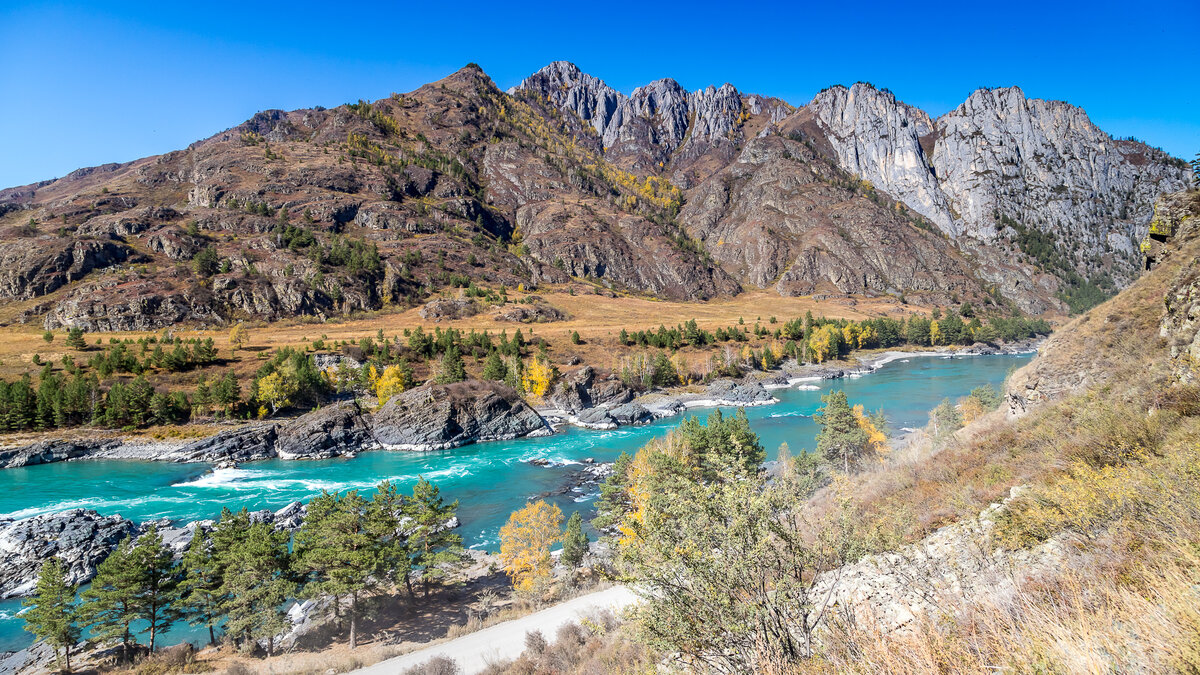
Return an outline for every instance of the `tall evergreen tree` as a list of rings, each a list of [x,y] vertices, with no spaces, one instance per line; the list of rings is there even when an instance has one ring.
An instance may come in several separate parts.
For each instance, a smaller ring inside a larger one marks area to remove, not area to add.
[[[407,546],[407,540],[401,529],[400,519],[402,512],[404,499],[399,493],[394,483],[386,481],[379,484],[366,512],[366,525],[376,544],[377,567],[376,574],[381,580],[397,585],[403,584],[411,592],[411,584],[409,580],[412,570],[412,565]]]
[[[588,550],[589,541],[587,535],[583,532],[581,515],[576,510],[568,520],[563,538],[563,547],[561,562],[568,567],[573,569],[579,566]]]
[[[81,631],[77,624],[78,610],[74,604],[76,587],[67,583],[62,563],[56,557],[43,562],[38,578],[34,596],[22,602],[23,606],[29,608],[22,614],[26,630],[52,647],[61,670],[70,671],[71,649],[79,641]]]
[[[493,349],[489,354],[485,362],[482,374],[482,377],[486,380],[503,381],[507,373],[507,369],[499,352]]]
[[[138,618],[142,597],[144,573],[136,566],[136,560],[133,554],[134,542],[131,536],[123,539],[109,556],[97,566],[96,574],[90,586],[83,594],[82,615],[86,624],[90,627],[92,638],[102,644],[117,642],[121,645],[122,659],[128,663],[131,653],[131,647],[136,644],[131,626]]]
[[[368,503],[355,490],[342,495],[323,492],[309,501],[304,521],[296,536],[294,548],[294,567],[304,580],[303,593],[309,597],[332,596],[335,613],[343,598],[349,599],[349,646],[356,649],[360,601],[363,595],[375,591],[377,582],[374,575],[378,564],[377,546],[366,519]]]
[[[448,383],[460,382],[466,379],[465,366],[462,359],[457,345],[451,344],[445,352],[440,362],[438,378],[438,382],[443,384]]]
[[[844,391],[840,390],[821,396],[822,401],[826,404],[812,417],[821,427],[817,437],[817,450],[828,463],[841,463],[845,472],[849,473],[850,465],[867,447],[868,435],[859,425],[858,420],[849,404]]]
[[[464,553],[461,544],[461,537],[453,532],[448,524],[455,515],[458,505],[457,500],[448,505],[440,495],[440,490],[422,477],[414,487],[412,496],[404,503],[402,511],[404,516],[409,519],[407,541],[410,558],[427,595],[431,583],[444,579],[457,567],[463,563]]]
[[[215,628],[220,618],[222,574],[220,562],[205,537],[201,528],[197,527],[181,561],[184,576],[180,583],[180,606],[183,618],[194,626],[207,626],[211,645],[216,645]]]
[[[166,632],[179,617],[178,601],[179,595],[178,569],[173,560],[173,553],[165,547],[156,526],[151,526],[137,541],[131,552],[131,564],[141,573],[140,584],[140,599],[137,610],[138,617],[146,623],[146,627],[141,631],[149,634],[148,648],[153,653],[156,643],[157,635],[161,632]]]
[[[268,657],[274,653],[274,636],[288,628],[288,622],[280,607],[296,591],[296,585],[289,576],[288,532],[276,531],[270,523],[256,522],[244,529],[223,553],[224,570],[222,592],[225,598],[222,607],[225,616],[227,633],[243,640],[266,638]]]

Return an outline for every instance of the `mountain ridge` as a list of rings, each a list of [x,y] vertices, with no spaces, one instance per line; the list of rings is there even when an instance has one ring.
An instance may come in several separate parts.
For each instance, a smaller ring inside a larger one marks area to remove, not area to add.
[[[580,283],[597,292],[628,291],[679,300],[737,294],[743,286],[775,287],[782,293],[894,294],[920,304],[1009,303],[1027,313],[1064,312],[1066,292],[1103,275],[1117,288],[1136,273],[1130,240],[1144,230],[1154,197],[1181,182],[1183,170],[1144,145],[1110,139],[1092,125],[1064,141],[1041,134],[1029,142],[1058,154],[1016,174],[1032,191],[960,170],[966,140],[990,133],[1002,147],[1011,133],[1007,110],[1039,120],[1044,108],[1007,97],[1002,107],[983,99],[934,119],[870,84],[830,87],[801,108],[724,85],[689,93],[668,77],[623,94],[566,62],[553,62],[504,93],[474,64],[407,94],[326,109],[269,110],[180,150],[128,162],[84,168],[58,179],[0,190],[0,255],[8,264],[0,282],[21,305],[15,320],[94,329],[148,328],[176,321],[221,323],[241,317],[327,316],[413,303],[454,288]],[[43,256],[47,244],[105,239],[124,254]],[[1071,182],[1045,222],[1020,220],[1037,209],[1025,192],[1054,197],[1060,175]],[[190,281],[180,268],[211,247],[220,270]],[[1086,114],[1064,103],[1045,110],[1086,127]],[[899,258],[863,253],[899,241]],[[335,246],[354,248],[370,270],[334,251]],[[961,203],[971,205],[969,225],[953,217]],[[1077,226],[1059,227],[1079,212],[1088,216]],[[756,188],[742,188],[765,165]],[[991,224],[979,213],[996,204]]]

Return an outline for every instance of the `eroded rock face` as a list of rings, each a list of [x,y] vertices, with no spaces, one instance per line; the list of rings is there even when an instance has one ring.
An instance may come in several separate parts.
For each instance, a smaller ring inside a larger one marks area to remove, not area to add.
[[[437,299],[426,303],[419,312],[422,318],[436,321],[442,319],[458,319],[471,317],[479,313],[480,307],[478,303],[472,300],[462,299]]]
[[[1171,246],[1157,263],[1161,265],[1173,259],[1181,263],[1180,269],[1171,281],[1164,296],[1165,310],[1158,333],[1167,343],[1176,375],[1182,382],[1193,382],[1200,377],[1200,259],[1190,255],[1190,250],[1180,250],[1181,245],[1196,240],[1200,235],[1200,191],[1193,190],[1164,196],[1156,203],[1156,217],[1175,232]]]
[[[477,441],[504,440],[537,434],[547,434],[551,431],[544,419],[524,402],[514,390],[500,383],[471,380],[447,385],[427,384],[397,395],[371,416],[374,438],[386,449],[432,450],[453,448]]]
[[[74,509],[66,511],[0,524],[0,597],[6,598],[27,595],[32,592],[42,563],[52,557],[58,557],[64,565],[68,582],[72,584],[87,583],[95,574],[95,567],[107,557],[119,541],[134,531],[133,523],[119,516],[103,517],[93,510]]]
[[[1018,87],[977,90],[959,107],[936,120],[865,82],[849,87],[834,87],[816,96],[802,113],[813,117],[843,168],[873,182],[956,238],[965,236],[989,243],[1005,232],[1000,215],[1051,234],[1077,253],[1073,261],[1085,277],[1106,268],[1127,283],[1136,269],[1135,243],[1145,232],[1156,196],[1184,186],[1185,169],[1162,152],[1134,141],[1116,141],[1093,124],[1083,110],[1063,102],[1027,98]]]
[[[527,78],[510,91],[533,93],[544,97],[560,109],[575,114],[600,137],[606,157],[620,166],[639,172],[657,173],[663,165],[672,164],[672,179],[685,188],[705,178],[731,158],[743,140],[786,116],[792,109],[781,100],[754,95],[744,95],[728,83],[689,93],[673,79],[664,78],[635,89],[628,96],[613,89],[597,78],[581,72],[573,63],[559,61],[551,64]]]
[[[555,408],[574,413],[604,405],[618,406],[632,401],[635,394],[633,390],[613,374],[602,376],[590,366],[585,366],[566,375],[555,387],[551,394],[547,399],[547,403]]]
[[[87,240],[76,241],[44,237],[34,241],[18,240],[0,245],[0,298],[27,299],[47,294],[70,282],[81,279],[92,271],[123,263],[134,254],[128,247],[109,241]]]
[[[844,188],[844,175],[804,144],[775,135],[750,141],[735,162],[696,187],[678,219],[725,268],[760,288],[774,284],[782,295],[805,295],[817,292],[866,293],[924,292],[933,300],[945,301],[953,294],[982,297],[984,292],[972,269],[949,241],[924,230],[892,208]]]
[[[624,288],[646,291],[671,299],[705,299],[738,293],[740,286],[723,269],[711,266],[693,252],[680,248],[662,226],[637,216],[612,211],[599,204],[540,202],[526,205],[517,211],[517,222],[524,235],[524,242],[533,258],[555,269],[560,268],[572,277],[596,278]]]
[[[26,445],[0,449],[0,468],[12,468],[64,461],[91,456],[106,449],[120,445],[120,441],[112,440],[99,441],[83,440],[54,440],[40,441]]]
[[[528,305],[515,305],[506,307],[496,313],[494,319],[498,321],[522,323],[546,323],[566,320],[569,316],[564,312],[552,306],[540,303]]]
[[[707,386],[705,393],[707,398],[728,405],[761,405],[779,402],[759,382],[752,380],[737,382],[727,379],[720,379],[714,381]]]
[[[1006,551],[998,548],[991,538],[996,518],[1005,506],[995,503],[975,518],[941,528],[921,541],[895,552],[868,556],[857,562],[819,575],[814,584],[812,597],[829,598],[830,605],[846,609],[859,619],[870,622],[886,632],[909,629],[923,617],[934,617],[946,608],[945,598],[970,598],[976,601],[1002,604],[1017,593],[1016,580],[1030,578],[1053,571],[1067,556],[1067,550],[1060,541],[1053,539],[1028,550]]]
[[[279,426],[276,431],[275,452],[281,459],[324,459],[353,453],[376,447],[366,420],[353,401],[344,401],[327,405]]]

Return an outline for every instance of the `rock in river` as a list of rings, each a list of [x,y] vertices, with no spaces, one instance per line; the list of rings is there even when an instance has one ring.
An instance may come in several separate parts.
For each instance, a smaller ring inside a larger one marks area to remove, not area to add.
[[[0,597],[6,598],[31,594],[42,563],[51,557],[58,557],[66,568],[68,582],[77,584],[89,581],[95,575],[95,567],[107,557],[121,539],[133,532],[135,527],[132,522],[119,516],[102,516],[93,510],[74,509],[0,524]]]
[[[427,384],[402,393],[390,400],[372,417],[375,440],[386,449],[421,450],[435,450],[452,448],[476,441],[512,439],[525,436],[550,434],[551,429],[542,417],[525,403],[515,390],[500,383],[470,380],[463,382],[443,385]]]

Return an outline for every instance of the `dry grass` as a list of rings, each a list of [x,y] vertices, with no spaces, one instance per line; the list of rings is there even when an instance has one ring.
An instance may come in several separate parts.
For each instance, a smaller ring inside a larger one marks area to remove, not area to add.
[[[271,324],[251,323],[249,346],[256,350],[302,346],[324,335],[326,342],[374,338],[380,329],[389,337],[418,326],[483,330],[533,331],[555,346],[579,356],[586,362],[606,365],[612,360],[610,352],[621,329],[637,330],[681,323],[695,318],[702,328],[713,329],[737,324],[739,317],[751,325],[760,318],[765,325],[771,315],[783,320],[802,316],[810,310],[814,315],[858,320],[879,315],[906,316],[916,310],[889,298],[853,298],[817,301],[810,296],[785,298],[769,290],[750,291],[735,297],[703,302],[670,302],[630,296],[570,295],[561,289],[540,293],[546,302],[571,314],[569,321],[529,325],[499,322],[486,314],[459,320],[436,322],[420,318],[419,308],[389,312],[385,311],[361,318],[331,320],[323,323],[310,320],[283,321]],[[33,354],[39,354],[44,362],[58,364],[65,353],[82,363],[86,356],[65,347],[63,331],[57,332],[53,343],[43,342],[40,325],[0,327],[0,375],[10,378],[38,368],[32,364]],[[227,329],[197,329],[179,327],[172,332],[186,339],[212,337],[222,358],[231,355]],[[88,334],[89,345],[93,347],[98,336],[106,346],[111,338],[136,339],[160,332],[135,332]],[[234,366],[246,362],[248,373],[259,367],[255,352],[241,351]],[[577,330],[587,343],[578,346],[570,345],[569,335]]]
[[[657,672],[658,658],[654,653],[639,645],[628,631],[610,611],[599,611],[591,614],[578,623],[569,623],[562,626],[550,642],[541,632],[526,633],[525,652],[513,661],[494,664],[483,671],[483,675],[620,675],[649,674]],[[407,672],[413,675],[433,675],[434,671],[415,668]]]

